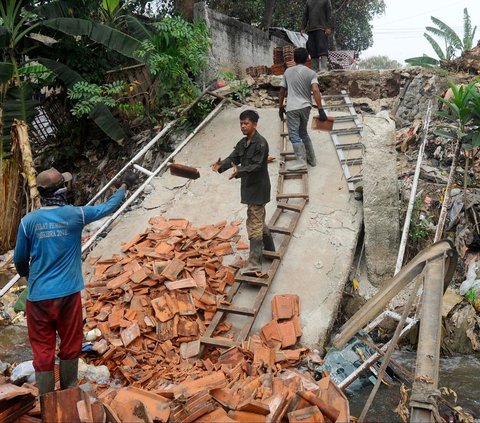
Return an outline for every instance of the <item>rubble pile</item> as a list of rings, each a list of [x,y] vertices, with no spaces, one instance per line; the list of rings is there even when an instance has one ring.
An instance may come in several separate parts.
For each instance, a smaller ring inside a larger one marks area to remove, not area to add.
[[[246,249],[247,245],[240,239],[238,226],[235,222],[228,224],[224,221],[216,224],[195,228],[185,219],[150,218],[151,227],[122,246],[124,254],[96,262],[93,276],[87,284],[85,306],[86,318],[85,329],[91,333],[96,329],[99,337],[94,343],[92,348],[100,357],[89,360],[96,365],[106,365],[114,377],[126,383],[152,390],[173,382],[180,382],[189,376],[201,374],[211,367],[200,360],[193,364],[182,361],[200,354],[200,339],[214,315],[219,304],[228,304],[225,300],[226,289],[234,282],[235,267],[222,264],[223,256],[231,254],[236,250]],[[261,330],[271,366],[281,363],[297,363],[305,349],[275,351],[294,345],[301,334],[298,297],[285,295],[274,300],[274,320]],[[232,323],[224,322],[218,325],[214,335],[233,339]]]

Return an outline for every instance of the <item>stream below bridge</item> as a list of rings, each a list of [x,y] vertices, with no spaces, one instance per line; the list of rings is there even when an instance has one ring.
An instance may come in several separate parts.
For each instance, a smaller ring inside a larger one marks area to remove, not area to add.
[[[441,358],[440,367],[440,387],[447,387],[455,391],[458,396],[457,403],[476,417],[480,423],[480,354],[472,354],[470,355],[457,355]],[[15,362],[19,363],[31,359],[31,352],[28,340],[26,327],[12,325],[8,326],[0,326],[0,360],[7,362]],[[373,404],[367,417],[369,422],[401,422],[399,418],[393,411],[399,403],[399,383],[390,387],[382,385],[377,394]],[[371,389],[364,389],[350,398],[351,414],[358,417],[367,399]],[[410,371],[414,372],[415,356],[414,352],[401,351],[394,354],[394,359]],[[448,398],[452,403],[454,398]]]

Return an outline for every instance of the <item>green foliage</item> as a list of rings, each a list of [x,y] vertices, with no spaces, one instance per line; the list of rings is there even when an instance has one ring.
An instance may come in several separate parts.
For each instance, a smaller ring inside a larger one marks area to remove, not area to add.
[[[477,295],[477,291],[473,286],[470,290],[465,293],[465,297],[471,304],[475,303]]]
[[[399,69],[403,67],[401,63],[393,59],[391,59],[384,55],[380,55],[376,56],[373,56],[363,60],[358,61],[358,65],[359,69]]]
[[[92,84],[85,81],[80,81],[74,84],[73,89],[69,89],[67,94],[70,99],[75,101],[76,103],[71,111],[74,116],[80,117],[91,113],[97,105],[102,104],[108,107],[113,108],[119,104],[119,95],[124,94],[127,88],[127,83],[123,81],[115,81],[111,83],[102,85]]]
[[[408,63],[413,66],[431,67],[441,65],[442,61],[450,61],[472,48],[473,43],[476,30],[475,26],[472,30],[471,20],[466,7],[464,10],[464,30],[463,39],[448,25],[439,19],[431,16],[432,21],[437,27],[427,26],[424,36],[430,44],[438,57],[438,60],[426,55],[419,57],[410,58],[405,60]],[[433,36],[437,37],[442,41],[444,45],[443,49]]]
[[[173,106],[188,103],[199,94],[199,90],[192,78],[200,75],[207,68],[207,51],[210,45],[207,28],[204,21],[197,21],[193,23],[189,23],[177,16],[165,18],[153,25],[156,31],[150,39],[142,42],[141,49],[136,52],[139,56],[145,59],[150,71],[160,82],[160,108],[166,102]]]
[[[371,20],[385,11],[385,0],[332,0],[334,31],[337,49],[362,51],[373,45],[373,38]],[[260,26],[265,9],[265,0],[257,0],[234,1],[228,0],[207,0],[208,6],[223,13],[255,26]],[[299,32],[304,9],[305,0],[276,0],[272,20],[272,27],[282,27]]]
[[[246,98],[250,96],[252,91],[250,87],[246,82],[242,81],[238,84],[239,85],[233,89],[232,95],[233,99],[240,102],[244,102]]]
[[[418,242],[427,239],[429,236],[431,231],[428,227],[428,222],[426,218],[422,216],[421,209],[424,202],[423,197],[418,197],[415,201],[413,210],[409,234],[409,238],[413,241]]]
[[[440,97],[439,99],[443,104],[446,110],[442,110],[436,113],[444,121],[435,131],[436,135],[449,139],[460,140],[464,149],[467,150],[475,149],[480,147],[480,135],[478,128],[480,125],[480,91],[477,79],[465,86],[461,85],[458,86],[451,81],[449,82],[451,93],[451,97],[447,99]]]

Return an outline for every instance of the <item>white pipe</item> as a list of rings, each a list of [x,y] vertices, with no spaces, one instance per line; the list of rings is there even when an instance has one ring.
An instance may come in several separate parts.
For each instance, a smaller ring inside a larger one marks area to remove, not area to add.
[[[416,167],[408,206],[403,229],[400,246],[399,248],[396,265],[394,274],[396,275],[402,267],[410,226],[417,189],[420,172],[420,169],[423,158],[428,132],[432,107],[432,103],[430,99],[427,107],[427,111],[423,128],[422,141],[419,149]]]
[[[224,98],[216,107],[194,130],[167,158],[147,179],[132,195],[102,226],[82,247],[82,253],[86,251],[93,243],[99,235],[102,232],[135,200],[156,175],[167,166],[170,160],[174,158],[193,137],[217,114],[223,106],[226,100]],[[143,148],[135,156],[114,178],[118,177],[122,172],[149,149],[176,121],[172,121]],[[21,278],[17,273],[0,291],[0,298]],[[99,191],[93,199],[86,204],[89,205],[104,192],[114,179],[113,179]]]
[[[20,277],[17,273],[0,291],[0,298],[7,292],[8,292],[13,285],[20,279]]]
[[[383,356],[377,352],[370,357],[360,366],[346,378],[338,384],[338,387],[343,390],[356,380],[363,372]],[[413,327],[417,322],[417,320],[412,319],[412,322],[410,323],[404,328],[399,336],[399,340],[408,333]],[[381,349],[382,352],[386,351],[391,341],[382,346]]]
[[[169,162],[180,152],[205,124],[209,122],[220,110],[226,100],[222,100],[217,106],[197,127],[167,158],[143,183],[122,205],[100,228],[82,247],[82,253],[86,251],[94,242],[99,235],[133,202],[153,179],[156,176],[164,169],[168,166]]]
[[[137,153],[117,174],[98,192],[94,196],[86,205],[90,205],[94,203],[112,184],[118,177],[122,174],[133,164],[147,152],[170,128],[175,124],[177,120],[173,120],[175,121],[170,122],[147,144],[139,151]]]

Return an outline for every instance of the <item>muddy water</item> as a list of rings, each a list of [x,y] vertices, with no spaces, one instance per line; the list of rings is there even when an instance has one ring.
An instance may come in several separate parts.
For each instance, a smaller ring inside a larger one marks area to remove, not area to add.
[[[476,355],[459,355],[451,357],[445,357],[440,360],[440,387],[447,387],[454,390],[458,394],[458,399],[457,403],[465,409],[474,414],[477,419],[480,419],[480,354]],[[399,418],[393,411],[397,406],[399,402],[399,385],[389,387],[382,385],[376,396],[367,418],[368,422],[401,422]],[[370,393],[371,389],[366,389],[350,398],[351,415],[359,416]],[[396,352],[393,358],[410,371],[414,372],[415,357],[415,353],[405,352]],[[453,398],[450,396],[449,401],[453,402]]]

